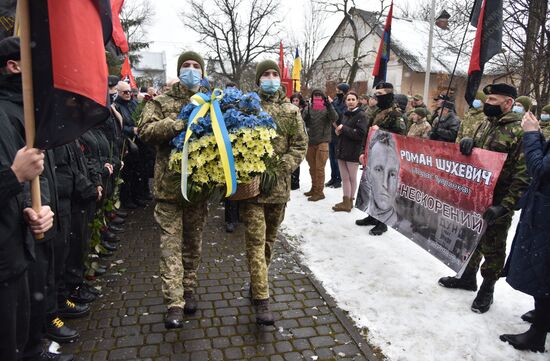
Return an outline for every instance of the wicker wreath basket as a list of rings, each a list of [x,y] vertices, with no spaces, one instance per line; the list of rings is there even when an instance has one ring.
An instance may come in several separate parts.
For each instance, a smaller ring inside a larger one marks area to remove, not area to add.
[[[227,199],[234,201],[244,200],[256,197],[260,194],[260,184],[261,180],[259,176],[255,176],[250,183],[242,184],[238,184],[236,192],[231,196]]]

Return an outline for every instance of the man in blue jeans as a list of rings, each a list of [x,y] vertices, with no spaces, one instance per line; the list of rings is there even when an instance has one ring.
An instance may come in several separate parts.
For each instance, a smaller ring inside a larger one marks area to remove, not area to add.
[[[338,164],[335,153],[335,146],[336,138],[335,129],[336,128],[332,127],[331,134],[331,141],[329,144],[329,158],[331,170],[331,178],[325,185],[326,187],[339,188],[341,187],[341,178],[339,170]],[[331,102],[334,108],[338,114],[339,118],[342,116],[346,109],[345,98],[346,93],[349,91],[350,87],[347,83],[341,83],[337,85],[336,95],[336,99]]]

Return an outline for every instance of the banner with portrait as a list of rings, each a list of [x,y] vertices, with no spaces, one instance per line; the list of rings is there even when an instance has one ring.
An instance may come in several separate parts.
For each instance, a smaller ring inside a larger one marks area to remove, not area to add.
[[[365,154],[365,163],[357,197],[356,207],[400,232],[458,273],[462,272],[483,234],[486,226],[482,216],[486,209],[492,205],[493,191],[507,155],[475,148],[470,156],[461,155],[457,144],[407,137],[378,130],[370,129]]]

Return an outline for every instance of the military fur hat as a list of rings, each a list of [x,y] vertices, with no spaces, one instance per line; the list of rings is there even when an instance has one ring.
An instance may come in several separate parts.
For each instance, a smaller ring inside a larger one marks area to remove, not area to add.
[[[542,108],[542,112],[544,112],[550,114],[550,104],[547,105]]]
[[[516,99],[515,98],[515,102],[520,103],[523,107],[526,112],[530,111],[532,106],[532,102],[530,98],[526,96],[521,96]]]
[[[279,75],[281,78],[281,71],[278,65],[275,61],[271,60],[265,60],[257,64],[256,69],[256,84],[259,85],[261,76],[262,76],[265,71],[272,69],[276,70],[276,71]]]
[[[184,62],[188,60],[193,60],[199,63],[201,67],[201,73],[204,78],[205,72],[205,63],[203,58],[197,53],[193,51],[188,51],[181,54],[178,59],[177,66],[177,74],[179,77],[180,71],[180,70]]]
[[[517,97],[517,89],[514,87],[510,85],[503,83],[499,83],[495,84],[491,84],[486,86],[483,90],[483,92],[487,95],[501,95],[509,97],[516,99]]]
[[[15,37],[11,36],[13,37],[8,37],[0,41],[0,67],[5,67],[8,60],[20,60],[20,41],[19,37]]]

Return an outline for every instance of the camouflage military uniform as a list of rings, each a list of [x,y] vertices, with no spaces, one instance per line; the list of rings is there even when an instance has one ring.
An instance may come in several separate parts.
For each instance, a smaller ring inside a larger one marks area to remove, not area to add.
[[[139,134],[141,139],[148,144],[157,147],[154,178],[154,192],[156,201],[155,218],[161,229],[161,246],[160,269],[164,299],[168,307],[184,307],[183,291],[192,291],[196,286],[196,273],[199,265],[202,245],[202,232],[207,214],[207,205],[206,201],[191,203],[184,201],[180,188],[180,174],[167,168],[171,149],[170,140],[183,130],[183,122],[175,122],[183,106],[188,103],[190,97],[195,94],[179,83],[174,84],[170,91],[147,102],[143,111],[139,128]],[[201,92],[208,89],[200,89]]]
[[[482,257],[486,257],[481,269],[481,274],[485,279],[496,280],[500,275],[505,262],[506,240],[516,203],[528,186],[529,180],[522,148],[522,141],[523,131],[521,127],[521,116],[513,112],[509,112],[499,118],[486,118],[478,127],[473,136],[475,146],[484,149],[508,154],[493,194],[493,205],[499,205],[509,210],[507,214],[497,219],[495,223],[488,227],[469,263],[467,272],[477,273]]]
[[[545,140],[550,140],[550,121],[541,121],[539,122],[541,131],[544,136]]]
[[[461,121],[460,126],[456,140],[456,143],[460,143],[460,139],[467,137],[472,138],[475,132],[478,127],[485,119],[485,115],[481,109],[470,108],[468,112],[464,116],[463,120]]]
[[[429,139],[429,133],[430,132],[432,128],[431,126],[426,119],[424,119],[420,121],[412,124],[407,135],[409,137],[413,137]]]
[[[425,109],[427,114],[426,116],[426,120],[431,126],[431,122],[427,120],[431,120],[432,115],[425,104],[422,105],[414,108],[410,110],[406,113],[406,117],[407,121],[406,124],[408,131],[412,127],[413,123],[411,119],[411,116],[415,109],[419,108],[423,108]]]
[[[383,110],[377,109],[372,113],[372,117],[371,126],[378,126],[382,130],[393,133],[404,135],[406,135],[406,125],[402,117],[401,111],[397,105],[394,105],[393,107]]]
[[[268,270],[272,254],[273,247],[279,226],[283,220],[286,204],[290,198],[290,176],[292,172],[304,159],[307,149],[308,141],[298,108],[291,104],[286,99],[282,87],[274,94],[259,93],[262,100],[262,108],[271,115],[277,124],[278,137],[272,140],[275,153],[281,161],[281,167],[278,171],[277,181],[269,194],[261,194],[256,198],[243,202],[243,216],[246,229],[245,235],[247,256],[251,280],[253,298],[257,300],[269,299]]]

